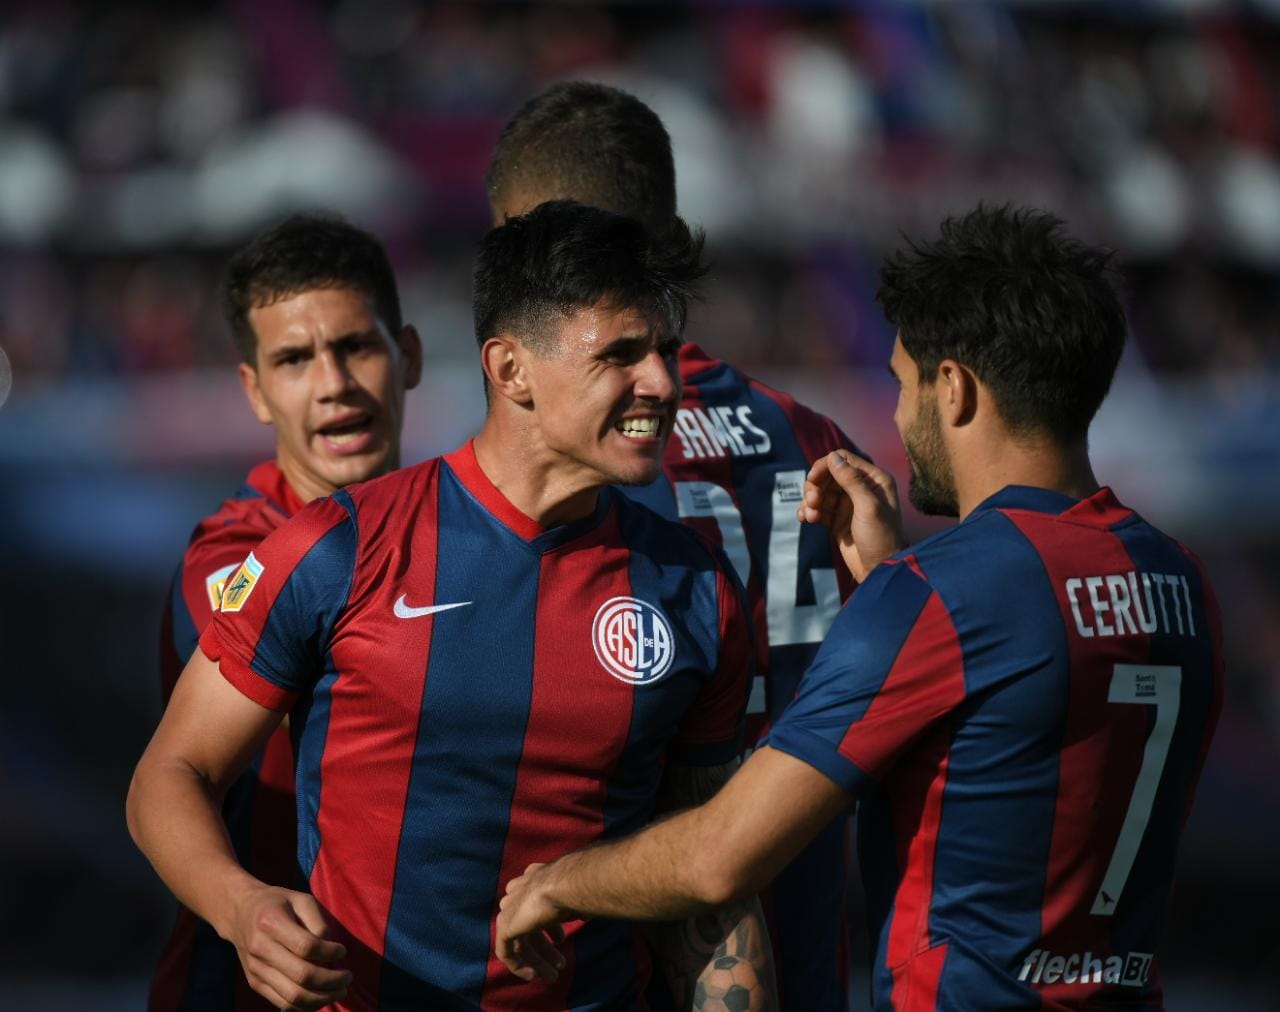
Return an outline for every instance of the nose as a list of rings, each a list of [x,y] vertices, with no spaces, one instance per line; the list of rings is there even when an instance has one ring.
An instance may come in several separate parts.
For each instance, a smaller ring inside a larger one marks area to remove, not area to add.
[[[317,357],[316,366],[318,373],[316,384],[316,394],[319,400],[335,400],[350,390],[354,384],[354,379],[348,365],[346,358],[330,349],[326,349]]]
[[[657,401],[666,404],[675,402],[680,395],[680,382],[678,368],[674,359],[664,357],[657,349],[653,349],[638,363],[635,384],[635,393],[637,397]]]

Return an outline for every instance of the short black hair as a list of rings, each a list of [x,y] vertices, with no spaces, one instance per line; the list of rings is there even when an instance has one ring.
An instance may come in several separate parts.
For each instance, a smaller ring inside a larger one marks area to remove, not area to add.
[[[558,84],[525,103],[500,134],[485,180],[490,202],[496,208],[504,199],[525,187],[558,199],[571,199],[641,220],[652,232],[665,228],[676,215],[675,171],[670,139],[659,117],[643,102],[623,90],[595,82],[573,81]]]
[[[638,220],[571,201],[551,201],[492,229],[479,243],[474,275],[474,318],[478,345],[505,331],[543,355],[554,350],[552,325],[578,310],[605,302],[664,318],[675,336],[683,330],[690,300],[697,296],[697,282],[707,271],[702,259],[704,240],[701,231],[694,233],[677,217],[659,235],[650,234]]]
[[[256,235],[232,255],[225,270],[221,287],[221,306],[242,359],[251,366],[256,365],[257,338],[248,319],[250,310],[316,288],[350,287],[365,294],[371,301],[376,315],[394,337],[403,327],[396,281],[384,247],[375,236],[332,214],[304,213],[289,216]]]
[[[885,261],[877,297],[889,322],[896,326],[905,349],[918,366],[921,382],[932,381],[942,360],[951,358],[970,368],[991,391],[1004,420],[1014,432],[1041,432],[1067,442],[1082,438],[1109,389],[1128,331],[1118,295],[1112,251],[1091,246],[1067,235],[1062,219],[1036,209],[981,205],[966,214],[945,219],[937,240],[914,242]]]

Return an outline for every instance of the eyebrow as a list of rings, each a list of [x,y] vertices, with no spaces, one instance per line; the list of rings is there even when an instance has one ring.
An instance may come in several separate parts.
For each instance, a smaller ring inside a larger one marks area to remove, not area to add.
[[[314,349],[313,342],[307,341],[294,344],[280,346],[269,354],[268,359],[273,362],[282,360],[292,355],[311,353]],[[363,330],[353,330],[335,336],[324,342],[324,346],[330,347],[355,339],[360,340],[374,338],[378,334],[377,327]]]
[[[894,380],[900,382],[900,378],[899,377],[891,362],[886,365],[887,370]]]
[[[649,343],[651,336],[648,332],[643,334],[623,335],[616,338],[600,350],[599,354],[603,356],[631,349],[637,346]]]

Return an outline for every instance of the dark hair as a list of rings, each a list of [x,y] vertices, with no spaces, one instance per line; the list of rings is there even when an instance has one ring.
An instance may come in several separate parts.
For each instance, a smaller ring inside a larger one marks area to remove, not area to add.
[[[1065,234],[1063,220],[1040,210],[980,205],[965,215],[945,219],[938,240],[914,243],[886,260],[877,297],[889,321],[897,327],[903,346],[918,366],[921,382],[932,381],[942,360],[951,358],[965,365],[990,389],[1004,421],[1016,432],[1040,431],[1067,442],[1084,437],[1109,388],[1126,340],[1126,322],[1116,291],[1112,251],[1089,246]]]
[[[491,205],[496,206],[524,186],[551,199],[571,199],[638,219],[655,232],[667,227],[676,214],[675,172],[669,137],[659,117],[643,102],[624,91],[598,83],[577,81],[558,84],[527,102],[502,130],[485,180]]]
[[[690,299],[696,297],[697,281],[707,272],[701,258],[704,241],[702,232],[692,233],[678,217],[658,236],[651,235],[638,220],[570,201],[555,201],[542,204],[523,216],[515,217],[488,232],[479,245],[474,275],[474,312],[478,344],[506,331],[541,354],[553,349],[552,325],[573,312],[608,300],[620,307],[663,316],[674,335],[682,332]]]
[[[394,274],[382,244],[376,237],[333,214],[295,214],[266,229],[233,254],[224,273],[221,290],[222,309],[240,354],[246,363],[256,365],[257,338],[248,320],[250,310],[316,288],[349,287],[364,293],[372,302],[375,313],[394,337],[402,327],[401,311]]]

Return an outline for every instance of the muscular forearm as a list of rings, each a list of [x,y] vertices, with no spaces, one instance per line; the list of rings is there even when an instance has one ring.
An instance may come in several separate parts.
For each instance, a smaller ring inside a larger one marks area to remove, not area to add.
[[[713,849],[703,826],[707,812],[702,808],[689,810],[658,823],[629,838],[588,848],[561,858],[547,868],[547,897],[558,906],[586,917],[608,917],[647,921],[674,921],[704,913],[752,894],[744,870],[730,866]]]
[[[182,762],[144,758],[135,772],[127,802],[127,818],[132,837],[165,883],[182,903],[209,922],[222,937],[228,937],[236,899],[264,884],[240,868],[221,815],[220,798],[211,784]]]

